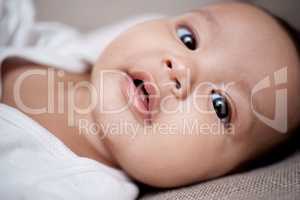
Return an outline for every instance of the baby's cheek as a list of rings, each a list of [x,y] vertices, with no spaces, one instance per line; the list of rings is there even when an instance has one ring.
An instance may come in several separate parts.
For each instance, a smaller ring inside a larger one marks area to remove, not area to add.
[[[168,133],[171,135],[183,135],[185,136],[219,134],[220,131],[224,131],[225,126],[218,118],[212,106],[208,103],[207,99],[202,102],[197,102],[197,108],[195,103],[187,101],[179,102],[174,109],[173,107],[174,112],[168,112],[160,113],[157,118],[156,125],[165,128],[160,130]]]
[[[132,143],[126,154],[123,158],[126,157],[123,161],[123,166],[127,172],[140,181],[154,186],[165,187],[178,186],[195,182],[205,177],[210,176],[210,170],[213,170],[215,159],[221,159],[217,157],[217,153],[223,150],[220,146],[222,143],[222,138],[204,134],[205,135],[191,134],[191,132],[182,133],[179,129],[184,126],[180,124],[180,128],[174,129],[173,133],[165,134],[159,130],[151,135],[145,136],[138,136]]]
[[[135,150],[129,154],[127,159],[123,162],[123,166],[126,171],[132,176],[136,179],[140,181],[153,186],[162,187],[166,187],[177,186],[185,184],[194,180],[193,174],[191,174],[191,167],[195,161],[195,157],[194,152],[189,144],[183,141],[185,138],[177,136],[161,136],[157,137],[147,138],[147,141],[144,140],[136,141],[140,143],[134,148]]]
[[[147,184],[160,187],[170,187],[179,186],[196,182],[200,180],[204,180],[205,178],[215,176],[215,171],[219,171],[218,166],[222,166],[219,160],[223,160],[224,149],[221,147],[223,138],[219,138],[210,136],[185,136],[174,135],[172,136],[158,136],[150,138],[147,138],[147,141],[143,140],[137,141],[137,146],[135,146],[134,151],[128,154],[128,158],[123,166],[129,174],[138,180]]]
[[[252,101],[253,109],[257,112],[271,119],[274,118],[274,114],[275,100],[275,92],[276,90],[274,88],[270,87],[257,92],[253,94],[252,99]]]

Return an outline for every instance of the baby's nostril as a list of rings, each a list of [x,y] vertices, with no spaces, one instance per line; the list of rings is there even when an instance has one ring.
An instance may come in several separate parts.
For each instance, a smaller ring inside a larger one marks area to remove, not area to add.
[[[166,66],[171,69],[173,68],[172,63],[170,60],[166,60]]]
[[[176,89],[180,89],[181,87],[181,83],[176,79],[175,78],[176,88]]]
[[[138,87],[142,84],[143,84],[144,81],[139,79],[134,79],[133,81],[135,86]]]
[[[178,80],[178,79],[174,77],[175,78],[171,78],[175,81],[175,86],[177,90],[178,88],[178,91],[181,87],[181,84]],[[165,65],[170,69],[172,69],[173,68],[173,64],[172,64],[171,60],[165,60]]]

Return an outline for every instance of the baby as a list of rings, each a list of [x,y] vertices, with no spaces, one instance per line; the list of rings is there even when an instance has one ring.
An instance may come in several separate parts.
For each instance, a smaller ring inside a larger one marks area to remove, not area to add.
[[[295,128],[299,125],[300,115],[299,111],[300,80],[299,55],[293,41],[285,30],[274,18],[254,6],[242,3],[220,3],[207,6],[187,13],[181,16],[151,20],[132,27],[115,38],[104,50],[90,71],[78,75],[46,66],[15,60],[5,62],[2,68],[2,103],[18,109],[47,129],[74,153],[82,157],[90,158],[110,167],[123,170],[133,179],[148,185],[165,188],[181,186],[218,177],[232,172],[248,162],[266,153],[287,139]],[[47,112],[41,109],[47,107]],[[49,80],[53,87],[49,87]]]
[[[299,56],[292,41],[280,25],[271,17],[255,7],[238,3],[212,5],[191,12],[179,17],[151,21],[135,26],[122,34],[110,44],[102,54],[92,71],[91,80],[97,91],[105,91],[97,94],[104,98],[101,105],[106,110],[122,107],[127,100],[128,88],[133,87],[132,82],[138,87],[140,83],[135,83],[136,79],[144,81],[146,94],[153,97],[146,100],[133,100],[132,106],[119,113],[102,114],[99,109],[95,109],[91,118],[96,122],[104,125],[122,123],[141,124],[133,140],[124,133],[120,135],[108,134],[103,141],[110,153],[109,160],[124,170],[132,177],[147,184],[159,187],[173,187],[213,178],[226,174],[244,163],[262,154],[287,138],[289,134],[280,134],[281,130],[285,133],[292,131],[299,123],[299,111],[300,80]],[[280,119],[276,123],[281,125],[276,131],[255,115],[254,111],[270,118]],[[118,70],[127,74],[133,81],[123,83],[122,77],[112,73],[101,76],[101,71]],[[274,83],[278,74],[279,89],[287,88],[286,99],[275,94],[277,87]],[[143,123],[147,119],[151,127],[161,124],[161,129],[145,129]],[[270,86],[260,82],[275,74]],[[287,112],[277,107],[287,99]],[[139,110],[143,110],[143,102],[147,110],[155,114],[140,114]],[[219,123],[224,129],[208,128]],[[287,120],[286,128],[282,121]],[[193,125],[198,128],[192,130]]]

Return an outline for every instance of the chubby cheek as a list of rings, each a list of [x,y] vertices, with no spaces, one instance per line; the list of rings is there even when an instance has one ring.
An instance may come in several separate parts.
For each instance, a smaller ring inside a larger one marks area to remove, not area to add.
[[[225,156],[225,152],[227,144],[227,138],[223,135],[216,135],[211,132],[202,133],[198,134],[192,129],[185,130],[183,120],[192,121],[196,113],[190,114],[172,115],[160,116],[161,124],[170,124],[168,125],[177,124],[169,129],[163,125],[159,126],[158,123],[152,126],[157,128],[147,130],[146,134],[139,134],[133,139],[127,138],[122,138],[124,147],[118,146],[119,151],[115,152],[118,161],[123,169],[133,177],[138,180],[146,184],[158,187],[174,187],[188,184],[216,176],[225,172],[220,171],[220,166],[224,166],[224,163],[220,162]],[[212,122],[212,117],[202,117],[197,123],[208,123]],[[115,142],[121,138],[114,138]],[[187,125],[191,128],[191,124]]]
[[[131,133],[127,131],[126,126],[136,124],[136,120],[127,108],[127,103],[121,89],[122,83],[124,76],[120,73],[115,73],[115,71],[106,73],[105,70],[99,70],[93,72],[92,78],[92,82],[94,87],[96,91],[96,95],[94,97],[98,103],[93,111],[93,116],[96,122],[96,126],[92,127],[100,134],[101,138],[105,141],[110,141],[110,137],[115,147],[116,146],[124,146],[124,144],[128,143],[127,136],[131,139]],[[125,141],[123,142],[123,136]]]
[[[123,169],[137,180],[150,185],[158,187],[172,187],[184,185],[192,183],[212,177],[216,176],[215,171],[219,171],[220,162],[218,161],[223,159],[222,150],[222,138],[215,138],[208,136],[147,136],[149,137],[138,138],[134,141],[127,144],[132,146],[116,156]]]

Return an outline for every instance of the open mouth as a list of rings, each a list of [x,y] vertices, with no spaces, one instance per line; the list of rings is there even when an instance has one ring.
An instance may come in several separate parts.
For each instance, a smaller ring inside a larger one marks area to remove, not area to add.
[[[123,86],[124,90],[124,93],[128,101],[129,108],[133,108],[132,111],[139,116],[144,120],[151,121],[156,108],[159,102],[158,93],[156,85],[154,84],[154,80],[150,73],[144,71],[136,70],[130,70],[126,73],[128,74],[127,80]]]
[[[149,94],[145,87],[144,82],[143,80],[139,79],[133,79],[133,82],[136,88],[137,94],[139,99],[143,104],[148,111],[149,111]]]

